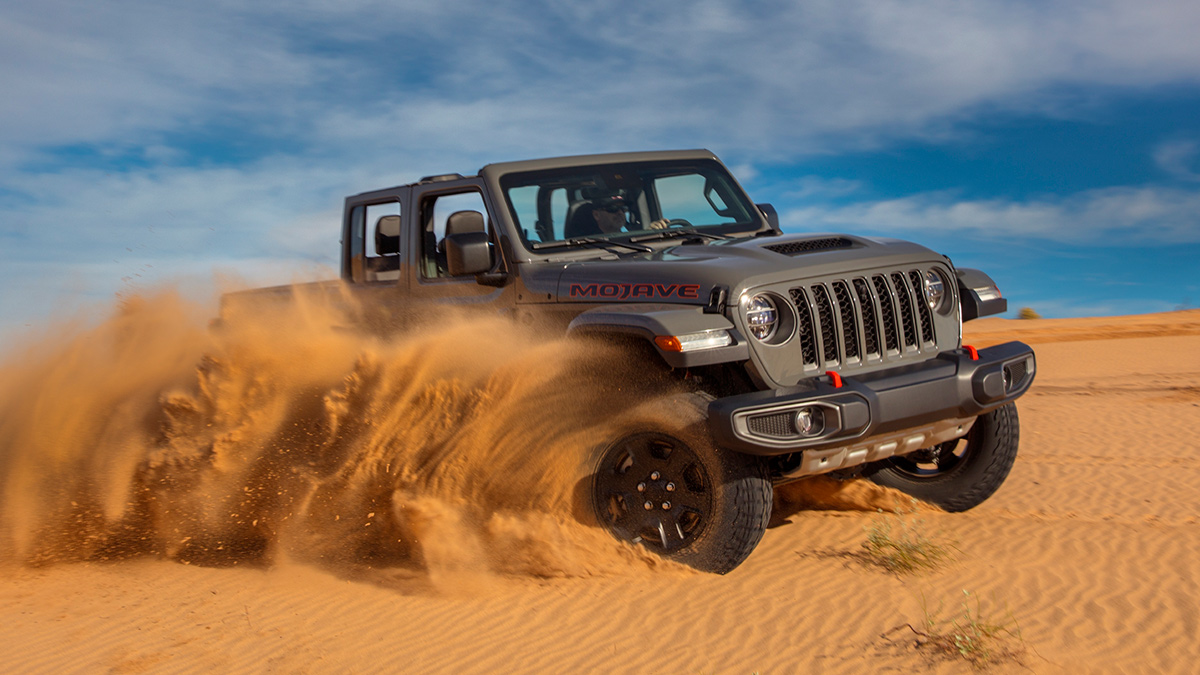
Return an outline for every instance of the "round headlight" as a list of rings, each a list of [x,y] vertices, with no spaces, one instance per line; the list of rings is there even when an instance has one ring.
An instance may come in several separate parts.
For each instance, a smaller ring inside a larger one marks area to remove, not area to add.
[[[747,301],[745,309],[748,328],[752,336],[761,341],[765,341],[771,338],[777,330],[779,319],[779,312],[773,300],[768,295],[755,295]]]
[[[930,308],[935,311],[943,311],[947,302],[948,296],[943,278],[937,271],[931,269],[925,272],[924,279],[924,294],[927,302]]]

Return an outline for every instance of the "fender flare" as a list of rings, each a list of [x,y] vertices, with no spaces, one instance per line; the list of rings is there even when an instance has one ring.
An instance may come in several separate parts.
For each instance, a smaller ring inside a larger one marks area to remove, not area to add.
[[[671,305],[634,303],[596,307],[580,314],[571,321],[567,329],[568,335],[616,335],[633,336],[646,340],[671,368],[684,368],[749,360],[749,348],[746,340],[727,317],[720,314],[705,313],[702,306],[679,307]],[[734,341],[731,345],[688,352],[664,351],[654,340],[660,336],[677,336],[707,331],[726,331]]]

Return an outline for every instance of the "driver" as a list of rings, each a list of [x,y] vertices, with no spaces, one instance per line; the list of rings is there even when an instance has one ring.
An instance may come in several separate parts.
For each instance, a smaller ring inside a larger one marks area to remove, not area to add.
[[[593,200],[592,216],[601,233],[613,233],[621,231],[629,225],[628,216],[630,209],[623,196],[618,195],[609,197]],[[668,225],[668,221],[664,218],[650,223],[647,229],[665,229]]]

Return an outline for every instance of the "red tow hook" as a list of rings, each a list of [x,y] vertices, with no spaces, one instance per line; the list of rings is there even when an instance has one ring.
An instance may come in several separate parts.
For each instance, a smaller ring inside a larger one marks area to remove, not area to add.
[[[839,374],[833,371],[826,371],[826,375],[830,376],[834,388],[842,388],[843,384],[842,379]]]
[[[979,361],[979,355],[977,349],[973,346],[968,345],[964,345],[964,349],[966,349],[970,356],[972,361]]]

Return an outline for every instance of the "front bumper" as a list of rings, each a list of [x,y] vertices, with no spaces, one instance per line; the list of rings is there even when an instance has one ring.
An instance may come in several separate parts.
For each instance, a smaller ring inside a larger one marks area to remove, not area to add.
[[[1015,400],[1027,391],[1034,378],[1036,366],[1033,350],[1022,342],[1010,342],[977,351],[977,359],[968,348],[944,352],[927,361],[842,379],[838,388],[831,376],[823,376],[794,387],[746,394],[714,400],[708,406],[708,425],[716,443],[724,448],[753,455],[768,456],[869,445],[869,440],[902,435],[905,430],[927,428],[948,422],[967,421]],[[797,429],[796,417],[805,409],[821,418],[821,429],[806,436]]]

